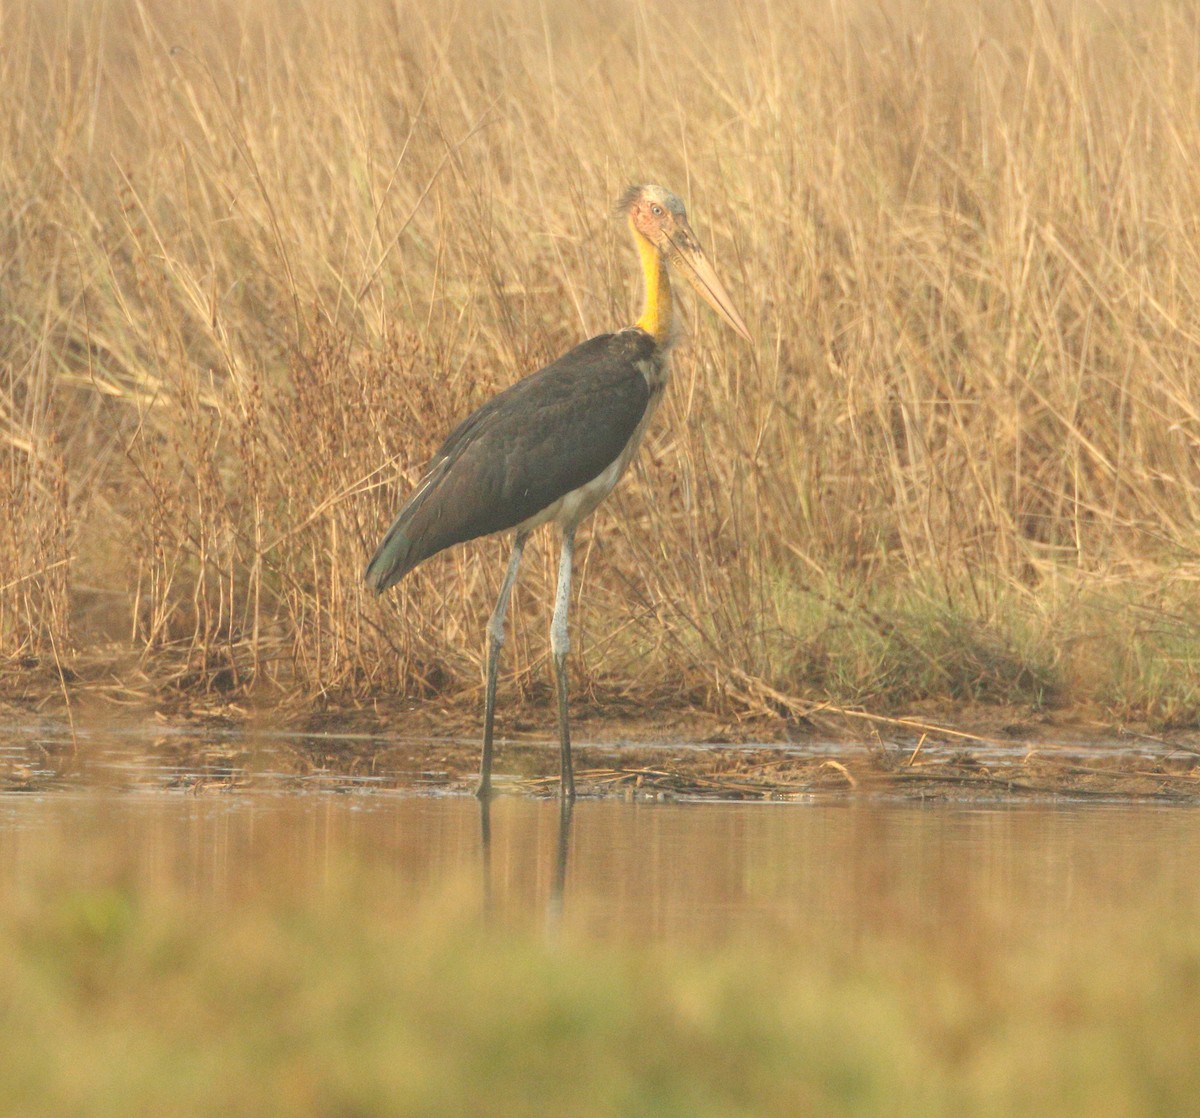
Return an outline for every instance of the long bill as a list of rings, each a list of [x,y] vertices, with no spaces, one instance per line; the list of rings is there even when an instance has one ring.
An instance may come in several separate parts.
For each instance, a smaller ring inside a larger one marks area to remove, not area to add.
[[[689,228],[677,221],[674,233],[667,238],[668,243],[664,246],[674,266],[691,284],[697,292],[732,329],[746,341],[752,343],[752,338],[744,321],[734,306],[731,298]]]

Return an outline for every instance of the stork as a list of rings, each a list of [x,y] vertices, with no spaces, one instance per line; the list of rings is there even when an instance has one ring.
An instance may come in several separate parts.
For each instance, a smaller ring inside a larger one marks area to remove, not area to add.
[[[683,276],[737,334],[750,343],[750,333],[693,234],[681,199],[659,185],[630,186],[617,205],[626,217],[641,261],[645,288],[644,310],[633,326],[587,340],[552,363],[512,384],[471,413],[449,434],[397,516],[366,568],[365,581],[378,594],[389,588],[424,560],[455,544],[499,532],[516,530],[511,556],[488,627],[485,704],[479,797],[486,800],[492,793],[493,728],[499,655],[505,638],[505,615],[529,534],[540,525],[555,523],[563,536],[550,634],[557,694],[561,794],[565,802],[575,799],[570,743],[566,662],[569,649],[568,612],[576,528],[615,487],[637,450],[667,385],[674,321],[670,269]]]

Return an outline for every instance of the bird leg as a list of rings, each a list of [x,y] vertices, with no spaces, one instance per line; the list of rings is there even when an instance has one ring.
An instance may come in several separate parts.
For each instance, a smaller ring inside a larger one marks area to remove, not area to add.
[[[560,801],[558,841],[550,897],[547,908],[547,931],[556,935],[561,929],[569,849],[570,834],[573,808],[573,799],[565,798]]]
[[[569,650],[568,615],[575,528],[564,528],[556,597],[551,628],[551,647],[554,659],[557,692],[561,755],[561,793],[564,800],[573,800],[575,796],[570,745],[566,659]]]
[[[480,780],[476,793],[477,797],[485,799],[492,794],[491,784],[494,714],[499,655],[505,639],[505,618],[512,589],[516,581],[523,552],[528,533],[520,533],[516,537],[508,566],[496,605],[487,627],[488,641],[484,732]]]

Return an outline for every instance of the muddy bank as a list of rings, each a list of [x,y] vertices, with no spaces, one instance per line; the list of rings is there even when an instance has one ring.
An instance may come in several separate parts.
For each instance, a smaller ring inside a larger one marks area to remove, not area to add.
[[[920,800],[1009,801],[1054,798],[1200,802],[1200,735],[1193,731],[1152,732],[1144,727],[1109,726],[1079,710],[1070,716],[997,708],[924,710],[900,717],[823,710],[801,719],[758,714],[733,719],[691,710],[580,701],[574,721],[576,780],[581,795],[654,799],[764,799],[891,797]],[[95,698],[52,711],[23,702],[0,705],[0,790],[38,792],[95,787],[208,794],[267,787],[284,791],[402,790],[465,794],[473,790],[479,759],[479,713],[471,703],[398,705],[315,712],[209,703],[147,710],[123,710]],[[502,793],[552,796],[557,788],[557,753],[552,710],[540,707],[507,710],[498,721],[497,786]]]

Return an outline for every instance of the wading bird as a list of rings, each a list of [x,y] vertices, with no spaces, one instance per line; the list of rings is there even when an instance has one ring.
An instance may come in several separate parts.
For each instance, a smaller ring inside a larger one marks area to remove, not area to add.
[[[423,561],[451,545],[515,528],[515,541],[495,609],[488,624],[487,679],[479,797],[490,796],[496,682],[508,603],[529,533],[543,524],[556,523],[562,531],[562,547],[550,636],[555,669],[561,758],[561,791],[564,801],[574,799],[567,695],[568,611],[575,530],[614,487],[637,450],[667,383],[673,321],[669,266],[681,274],[740,336],[751,342],[750,333],[691,231],[681,200],[660,186],[646,185],[628,188],[617,207],[627,218],[641,260],[645,285],[644,310],[634,326],[587,340],[546,367],[514,383],[468,416],[446,438],[414,492],[408,497],[365,571],[366,583],[380,594]]]

